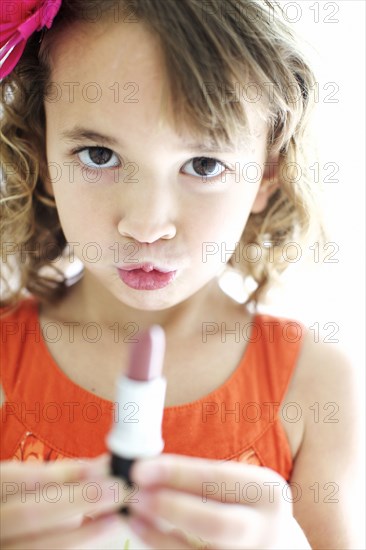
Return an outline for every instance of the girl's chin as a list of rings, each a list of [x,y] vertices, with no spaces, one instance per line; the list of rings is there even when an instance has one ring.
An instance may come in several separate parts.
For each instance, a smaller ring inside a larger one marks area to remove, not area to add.
[[[120,302],[127,306],[138,310],[151,311],[160,311],[174,306],[186,299],[186,297],[178,296],[166,292],[158,291],[149,290],[149,291],[132,290],[127,288],[120,292],[118,294]]]

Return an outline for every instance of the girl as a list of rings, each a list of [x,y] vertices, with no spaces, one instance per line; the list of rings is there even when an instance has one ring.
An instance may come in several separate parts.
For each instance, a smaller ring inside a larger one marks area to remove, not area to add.
[[[280,14],[271,2],[172,0],[30,0],[4,3],[3,16],[3,164],[5,177],[2,202],[3,273],[2,476],[1,538],[5,548],[95,548],[98,543],[122,549],[123,537],[113,538],[127,523],[150,548],[292,548],[357,548],[351,505],[358,439],[354,376],[349,360],[337,350],[311,340],[310,332],[293,320],[259,314],[256,304],[267,284],[285,267],[283,248],[292,242],[305,243],[317,222],[313,190],[307,174],[305,131],[312,101],[313,74]],[[138,498],[108,472],[105,438],[111,426],[117,376],[127,365],[131,341],[154,322],[164,327],[167,343],[164,372],[168,382],[163,428],[165,447],[163,456],[136,462],[132,471]],[[243,306],[221,290],[220,276],[225,268],[240,272],[257,286]],[[315,404],[331,406],[329,421],[314,414]],[[125,520],[115,513],[127,501],[132,515]],[[77,277],[69,274],[77,261],[83,266]],[[98,491],[94,498],[86,492],[91,485]],[[49,496],[50,483],[57,493]]]

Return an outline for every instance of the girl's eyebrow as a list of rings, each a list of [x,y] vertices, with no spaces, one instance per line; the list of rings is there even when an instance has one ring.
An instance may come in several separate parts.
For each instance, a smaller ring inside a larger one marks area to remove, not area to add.
[[[64,130],[59,134],[65,141],[72,142],[77,142],[83,139],[88,139],[97,143],[114,147],[118,146],[123,147],[125,146],[122,140],[118,141],[115,137],[106,135],[87,128],[76,125],[72,128],[68,130]],[[229,145],[225,147],[219,147],[218,145],[200,142],[198,143],[182,143],[182,149],[193,152],[211,152],[232,153],[237,152],[237,148],[232,145]]]

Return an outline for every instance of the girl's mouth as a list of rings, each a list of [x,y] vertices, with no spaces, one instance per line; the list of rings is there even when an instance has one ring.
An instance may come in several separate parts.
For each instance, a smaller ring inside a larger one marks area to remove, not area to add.
[[[153,268],[147,272],[146,269],[140,268],[124,269],[118,268],[118,272],[121,279],[125,284],[131,288],[138,290],[155,290],[163,288],[172,282],[176,275],[177,271],[171,271],[163,272]]]

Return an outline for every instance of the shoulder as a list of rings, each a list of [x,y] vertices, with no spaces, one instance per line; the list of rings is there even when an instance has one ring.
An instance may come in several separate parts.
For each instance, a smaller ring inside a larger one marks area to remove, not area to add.
[[[344,346],[336,342],[314,341],[314,336],[308,331],[305,336],[298,363],[298,381],[303,389],[301,398],[304,411],[304,417],[306,425],[303,444],[304,452],[319,452],[323,443],[325,452],[319,459],[326,469],[326,455],[334,468],[340,470],[343,466],[346,472],[353,459],[360,454],[360,441],[362,437],[362,419],[364,418],[362,388],[362,367]],[[334,460],[335,452],[337,457],[337,466]]]
[[[294,361],[291,385],[292,394],[305,410],[316,402],[325,404],[336,401],[338,405],[348,405],[350,398],[356,408],[360,400],[355,398],[359,393],[362,366],[355,359],[347,348],[339,342],[335,323],[330,323],[327,332],[323,334],[317,323],[309,327],[302,321],[291,317],[272,315],[265,313],[260,313],[257,317],[262,327],[266,327],[264,333],[269,343],[275,342],[276,352],[282,353],[279,362],[287,355]]]
[[[310,330],[305,329],[301,349],[298,360],[297,368],[299,380],[304,390],[303,394],[305,399],[310,400],[320,399],[329,401],[334,400],[338,400],[339,405],[344,403],[346,404],[351,397],[356,397],[358,385],[357,380],[360,374],[360,367],[345,348],[335,340],[329,342],[325,337]]]
[[[326,444],[337,447],[337,456],[343,457],[346,463],[349,453],[358,453],[362,413],[361,376],[362,368],[345,347],[337,342],[326,342],[323,337],[315,338],[312,331],[306,330],[304,336],[295,374],[296,378],[297,393],[304,415],[305,427],[303,447],[307,449],[316,448],[319,444],[319,437]]]

